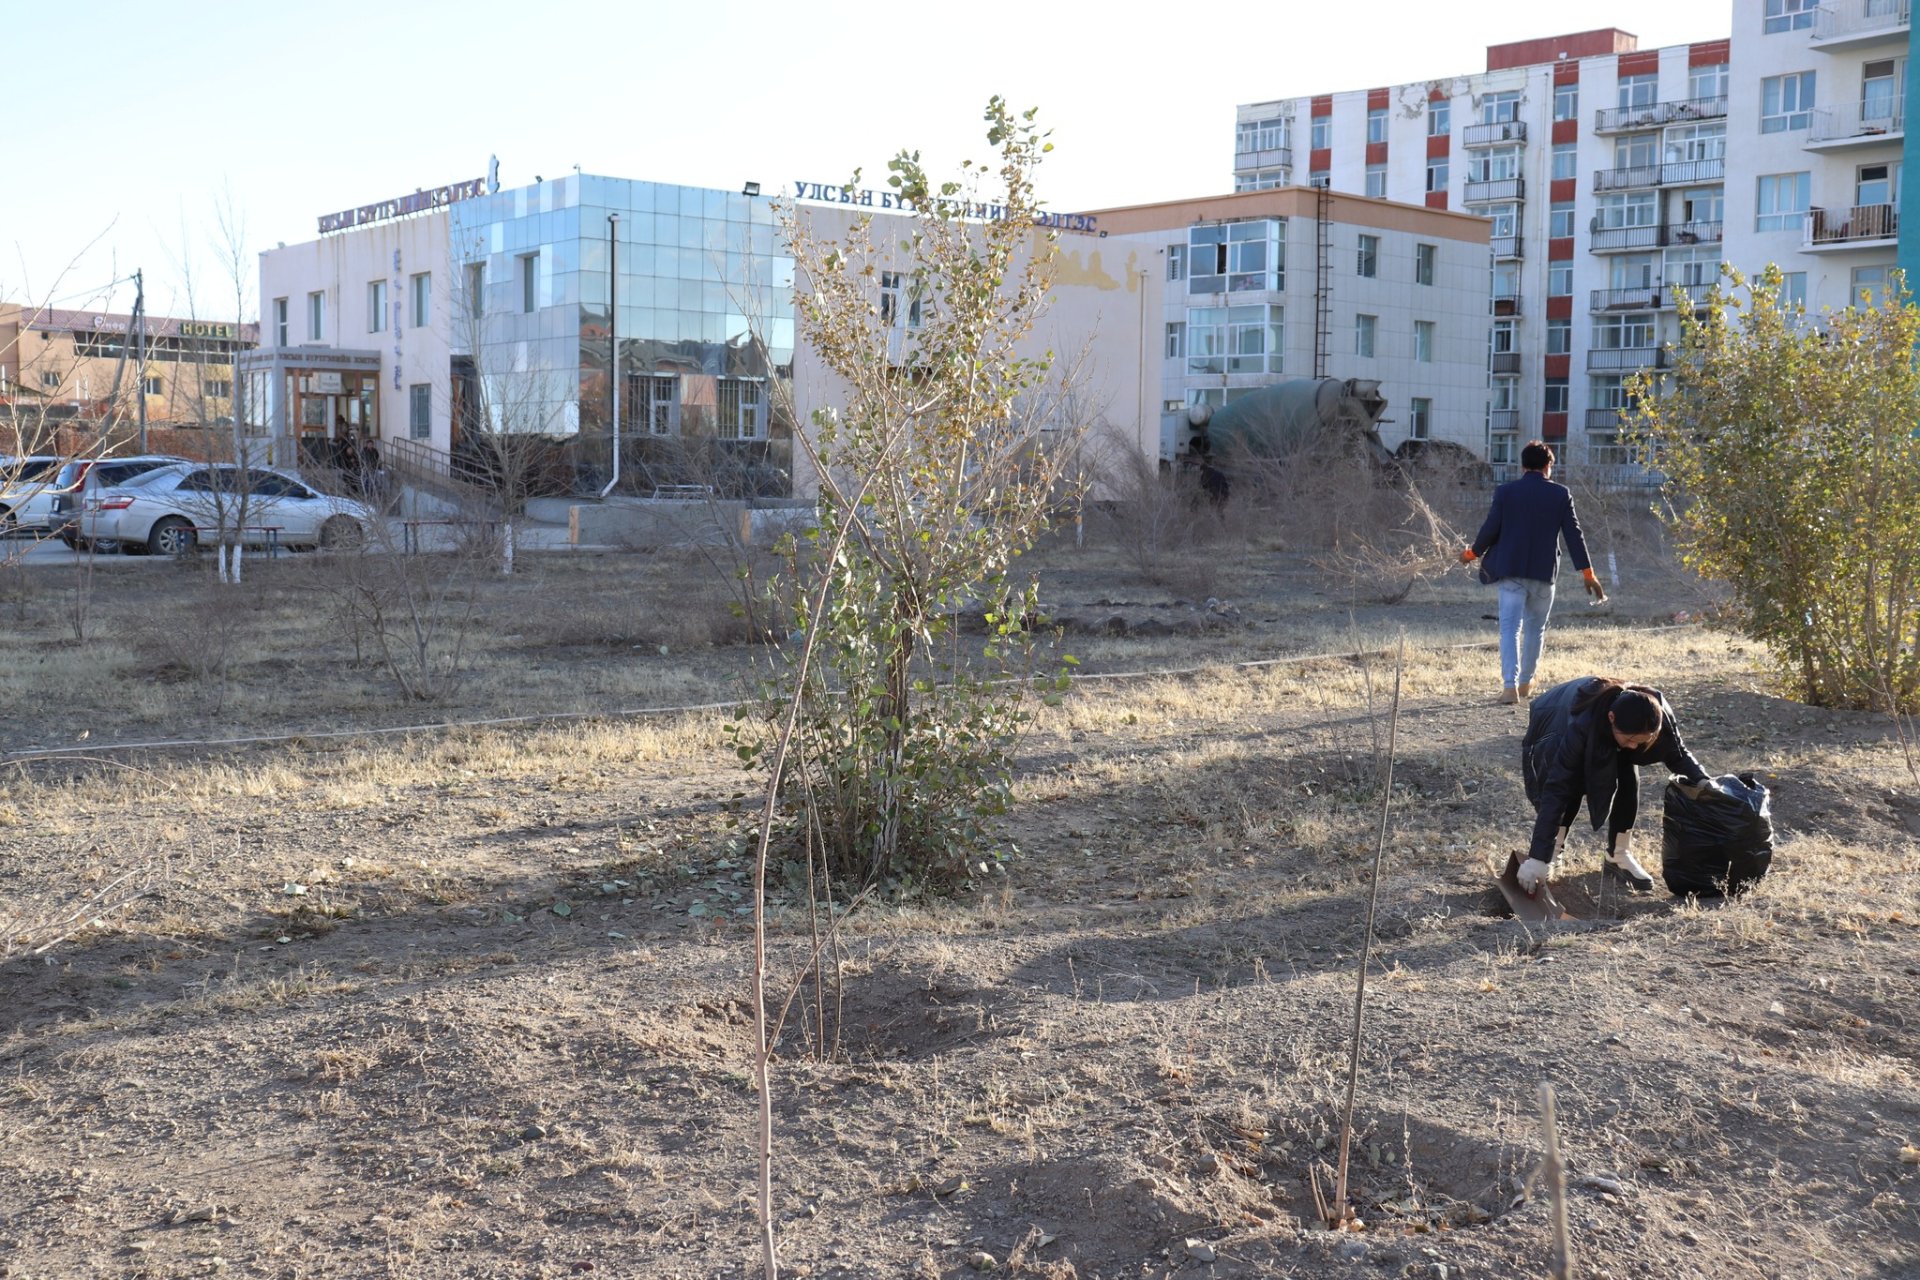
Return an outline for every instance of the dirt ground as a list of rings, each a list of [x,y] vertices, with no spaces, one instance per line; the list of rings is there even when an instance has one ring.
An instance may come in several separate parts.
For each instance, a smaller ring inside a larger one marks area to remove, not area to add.
[[[1920,1277],[1920,798],[1885,719],[1803,708],[1770,696],[1752,647],[1690,620],[1712,597],[1669,566],[1654,535],[1616,532],[1615,602],[1597,610],[1562,592],[1541,683],[1608,671],[1662,686],[1710,771],[1754,770],[1774,788],[1775,873],[1743,901],[1712,909],[1602,884],[1597,836],[1576,827],[1561,884],[1584,918],[1539,933],[1500,917],[1484,864],[1522,842],[1529,820],[1516,768],[1525,711],[1495,705],[1489,591],[1460,572],[1407,589],[1340,557],[1247,544],[1154,573],[1111,546],[1053,546],[1038,558],[1045,592],[1090,674],[1023,744],[1010,869],[955,902],[864,905],[845,917],[826,995],[807,980],[808,939],[824,918],[787,882],[774,892],[772,959],[786,1008],[774,1070],[776,1227],[785,1275],[1498,1278],[1547,1274],[1538,1084],[1554,1084],[1580,1277]],[[0,725],[0,919],[44,923],[77,902],[95,924],[0,971],[0,1277],[743,1277],[757,1275],[747,872],[721,710],[611,717],[609,711],[736,698],[752,671],[722,576],[683,556],[530,557],[512,582],[473,580],[472,674],[429,703],[398,697],[392,671],[350,649],[323,559],[261,570],[239,610],[188,567],[107,564],[87,589],[87,639],[74,638],[74,577],[12,580],[0,640],[6,715]],[[1391,662],[1318,656],[1393,645],[1409,645],[1357,1094],[1353,1183],[1360,1230],[1316,1230],[1310,1178],[1337,1136],[1393,681]],[[327,732],[589,711],[594,718],[333,737]],[[1641,840],[1657,866],[1662,775],[1644,779]],[[90,750],[103,744],[281,735],[291,740]],[[88,891],[135,901],[92,918]]]

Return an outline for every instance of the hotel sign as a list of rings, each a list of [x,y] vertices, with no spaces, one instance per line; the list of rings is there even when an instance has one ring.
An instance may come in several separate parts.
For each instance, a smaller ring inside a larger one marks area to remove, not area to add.
[[[320,234],[324,234],[431,209],[439,208],[486,193],[486,179],[477,178],[426,190],[417,190],[412,194],[320,216],[318,220]]]
[[[236,335],[236,326],[232,324],[184,321],[178,325],[180,335],[192,338],[223,339],[233,339]]]

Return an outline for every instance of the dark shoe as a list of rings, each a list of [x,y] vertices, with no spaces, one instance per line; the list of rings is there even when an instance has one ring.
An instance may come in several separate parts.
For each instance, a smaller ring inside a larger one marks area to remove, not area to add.
[[[1620,854],[1608,854],[1602,865],[1603,876],[1624,880],[1635,890],[1641,892],[1650,892],[1653,887],[1653,879],[1630,853]]]
[[[1513,686],[1506,686],[1498,700],[1500,705],[1516,705],[1519,699],[1519,695]]]

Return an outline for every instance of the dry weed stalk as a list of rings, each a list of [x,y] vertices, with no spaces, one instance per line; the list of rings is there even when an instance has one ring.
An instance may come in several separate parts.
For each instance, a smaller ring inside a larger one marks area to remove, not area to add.
[[[1311,559],[1312,565],[1344,584],[1355,596],[1364,595],[1388,606],[1402,603],[1419,582],[1443,576],[1457,564],[1460,550],[1469,539],[1438,513],[1411,481],[1404,494],[1409,510],[1400,525],[1374,534],[1357,534],[1330,550]]]
[[[1321,1196],[1316,1173],[1314,1191],[1319,1210],[1329,1229],[1337,1229],[1353,1216],[1347,1200],[1349,1161],[1362,1034],[1367,971],[1371,953],[1390,811],[1406,640],[1403,632],[1396,651],[1394,689],[1389,713],[1388,740],[1381,789],[1380,813],[1358,971],[1349,1050],[1347,1087],[1342,1113],[1338,1163],[1332,1203],[1326,1202]]]
[[[91,890],[78,890],[65,885],[51,886],[27,897],[16,907],[0,907],[0,967],[17,957],[39,957],[68,940],[85,928],[122,911],[154,891],[165,877],[169,866],[164,858],[152,857]]]
[[[1546,1153],[1541,1173],[1551,1205],[1553,1240],[1553,1252],[1549,1265],[1550,1280],[1573,1280],[1573,1263],[1571,1251],[1564,1171],[1559,1146],[1553,1087],[1549,1082],[1541,1082],[1540,1094]]]

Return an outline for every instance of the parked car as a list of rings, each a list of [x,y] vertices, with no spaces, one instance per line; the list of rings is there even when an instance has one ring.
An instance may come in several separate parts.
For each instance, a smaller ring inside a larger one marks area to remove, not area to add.
[[[40,532],[45,528],[51,503],[50,484],[64,460],[52,455],[0,456],[0,536],[22,531]]]
[[[85,499],[103,489],[117,486],[133,478],[163,466],[192,461],[175,455],[142,455],[130,457],[111,457],[76,459],[65,464],[50,485],[51,505],[47,520],[48,534],[58,537],[70,547],[82,546],[79,536],[80,512]]]
[[[364,502],[318,493],[291,474],[265,468],[242,468],[232,464],[188,464],[162,466],[91,498],[81,512],[81,540],[119,542],[124,549],[174,555],[192,550],[200,541],[233,536],[249,545],[338,546],[359,542],[378,517]]]

